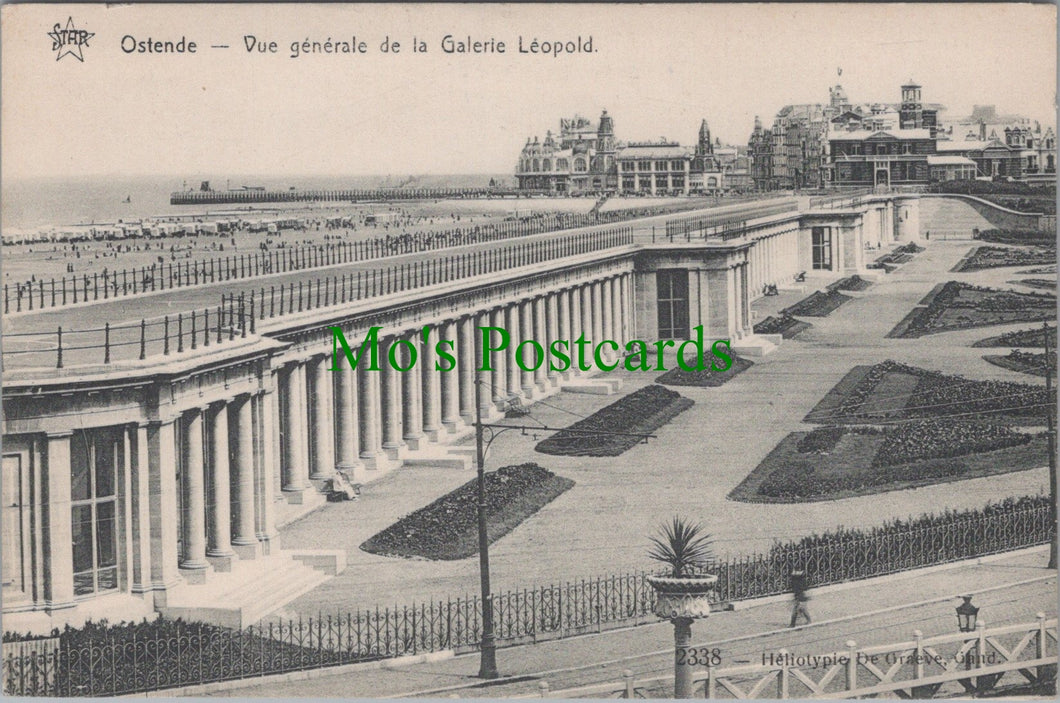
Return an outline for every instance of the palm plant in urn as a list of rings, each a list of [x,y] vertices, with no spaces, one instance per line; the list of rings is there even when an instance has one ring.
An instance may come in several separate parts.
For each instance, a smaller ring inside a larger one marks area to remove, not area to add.
[[[657,536],[652,536],[649,557],[669,566],[669,573],[649,575],[646,579],[656,592],[655,614],[661,618],[670,620],[674,626],[675,656],[675,698],[692,698],[693,672],[685,651],[691,643],[691,626],[693,619],[707,617],[710,612],[710,598],[717,580],[717,575],[705,573],[705,568],[713,559],[710,536],[698,522],[694,524],[676,515],[669,523],[662,525]]]

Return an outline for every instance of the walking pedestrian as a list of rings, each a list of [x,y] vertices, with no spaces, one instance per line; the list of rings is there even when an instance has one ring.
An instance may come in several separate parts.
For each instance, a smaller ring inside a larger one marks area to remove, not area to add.
[[[793,608],[789,627],[795,628],[800,613],[805,619],[807,625],[812,621],[806,605],[810,598],[807,592],[809,586],[807,577],[805,571],[797,569],[792,571],[790,578],[790,587],[793,593]]]

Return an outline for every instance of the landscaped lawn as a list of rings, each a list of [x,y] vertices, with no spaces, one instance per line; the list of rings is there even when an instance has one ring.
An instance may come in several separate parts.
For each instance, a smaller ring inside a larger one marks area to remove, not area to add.
[[[1039,328],[1020,330],[979,340],[971,345],[975,347],[1044,347],[1044,330],[1040,326]],[[1050,326],[1050,348],[1057,349],[1057,330],[1056,326]]]
[[[790,339],[806,329],[813,326],[809,323],[801,321],[788,314],[781,314],[778,316],[768,316],[754,325],[754,334],[781,334],[784,339]]]
[[[1043,434],[1031,436],[1001,426],[962,421],[927,420],[881,428],[833,427],[789,434],[730,494],[728,498],[745,502],[795,502],[828,500],[1037,468],[1048,462],[1047,438]]]
[[[834,290],[828,291],[817,291],[801,301],[781,311],[783,314],[816,317],[824,317],[852,298]]]
[[[968,272],[1007,266],[1020,266],[1050,264],[1056,263],[1056,251],[1048,249],[1017,247],[979,246],[971,250],[951,271],[956,272]]]
[[[478,552],[477,514],[477,479],[473,479],[424,507],[402,518],[363,543],[360,548],[373,554],[440,560],[462,559]],[[551,501],[574,485],[574,481],[558,476],[534,463],[509,466],[485,474],[485,486],[488,538],[491,543],[504,536]]]
[[[983,359],[992,364],[1015,371],[1044,377],[1046,375],[1045,354],[1024,352],[1014,348],[1008,355],[984,355]],[[1050,367],[1055,375],[1056,369],[1056,351],[1050,351]]]
[[[679,368],[674,368],[656,378],[656,382],[667,385],[676,386],[718,387],[752,366],[753,362],[738,356],[735,356],[730,367],[724,371],[714,371],[709,367],[703,370],[695,370],[689,371]]]
[[[561,431],[537,444],[536,451],[553,455],[602,457],[607,456],[618,456],[643,440],[636,434],[650,434],[681,412],[692,406],[695,402],[659,385],[648,385],[601,409],[592,415],[571,425],[568,429],[576,432]],[[586,431],[596,431],[602,434],[591,434]]]
[[[1015,322],[1050,320],[1055,317],[1056,296],[1042,293],[1026,293],[975,286],[955,281],[950,281],[938,286],[893,329],[886,335],[891,338],[914,338],[933,333]]]
[[[838,383],[826,395],[805,418],[806,422],[825,424],[869,424],[897,420],[952,416],[975,417],[999,424],[1028,425],[1044,425],[1047,417],[1046,404],[1056,402],[1056,390],[1049,401],[1044,386],[1000,381],[978,381],[919,368],[887,360],[876,365],[855,367]]]

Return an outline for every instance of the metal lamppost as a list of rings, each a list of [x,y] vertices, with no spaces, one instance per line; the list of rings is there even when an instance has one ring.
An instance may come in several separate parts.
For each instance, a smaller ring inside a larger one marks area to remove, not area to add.
[[[475,378],[476,394],[475,400],[476,410],[475,423],[477,474],[477,518],[481,596],[482,608],[482,630],[479,678],[496,679],[499,675],[496,662],[496,648],[490,580],[489,563],[484,459],[486,451],[495,439],[506,430],[542,432],[556,432],[561,431],[573,434],[637,437],[646,443],[649,438],[655,438],[654,434],[612,432],[551,427],[484,423],[481,414],[482,379]],[[489,438],[484,436],[489,431]]]
[[[980,609],[971,603],[973,595],[965,595],[961,604],[956,608],[959,630],[963,633],[971,633],[976,631],[977,625],[977,617]],[[964,679],[959,682],[969,691],[974,691],[977,686],[973,684],[971,679]],[[970,652],[966,652],[964,656],[965,670],[971,670],[971,661]],[[978,642],[975,645],[976,658],[978,658]],[[965,640],[966,645],[973,640]]]

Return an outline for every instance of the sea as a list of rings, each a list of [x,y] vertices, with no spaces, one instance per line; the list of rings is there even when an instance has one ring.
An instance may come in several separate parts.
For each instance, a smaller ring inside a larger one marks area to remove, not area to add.
[[[204,180],[215,190],[237,189],[245,186],[284,190],[291,188],[302,189],[376,188],[387,187],[472,187],[488,185],[491,179],[502,185],[514,185],[514,178],[509,174],[392,175],[367,176],[305,176],[297,177],[270,175],[137,176],[6,179],[0,184],[0,228],[5,232],[22,232],[57,226],[92,224],[108,224],[181,214],[187,215],[205,211],[203,206],[169,205],[171,192],[198,189]],[[233,206],[212,206],[212,210],[229,209]]]

